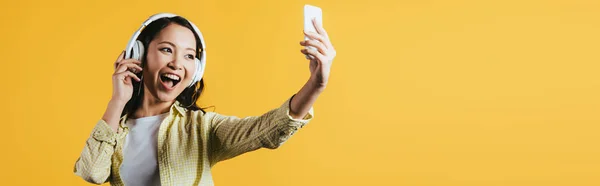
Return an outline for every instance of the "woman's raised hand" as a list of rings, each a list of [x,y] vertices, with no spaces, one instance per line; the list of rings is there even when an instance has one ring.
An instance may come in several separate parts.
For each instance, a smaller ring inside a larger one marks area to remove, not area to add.
[[[140,80],[135,73],[141,72],[142,70],[141,66],[141,62],[135,59],[124,59],[124,52],[122,52],[117,59],[114,64],[115,70],[112,76],[113,91],[111,100],[124,105],[131,99],[133,92],[133,88],[132,79],[139,82]]]
[[[305,30],[305,35],[309,37],[309,40],[299,42],[301,46],[311,46],[315,48],[303,49],[300,51],[304,54],[313,56],[310,62],[309,69],[311,73],[311,77],[310,80],[316,85],[323,88],[327,85],[333,60],[336,55],[336,51],[333,46],[327,33],[324,28],[319,25],[315,19],[312,20],[313,24],[315,27],[317,32],[306,32]]]

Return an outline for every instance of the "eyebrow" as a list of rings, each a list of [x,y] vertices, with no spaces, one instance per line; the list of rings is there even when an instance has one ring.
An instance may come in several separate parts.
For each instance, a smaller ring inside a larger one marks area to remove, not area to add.
[[[163,41],[158,43],[159,44],[165,43],[170,45],[174,47],[176,46],[172,43],[168,41]],[[191,48],[187,47],[189,48],[185,48],[186,50],[190,50],[195,51],[195,49]]]

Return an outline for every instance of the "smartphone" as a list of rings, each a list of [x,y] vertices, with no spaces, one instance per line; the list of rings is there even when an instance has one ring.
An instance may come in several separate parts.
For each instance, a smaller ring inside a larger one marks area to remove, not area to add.
[[[307,32],[317,32],[312,21],[315,18],[318,24],[318,25],[322,27],[322,9],[318,7],[306,4],[304,7],[304,30]],[[306,55],[307,59],[314,59],[312,55]],[[309,40],[308,36],[304,36],[304,40]],[[312,47],[308,46],[307,49],[314,49],[314,47]]]

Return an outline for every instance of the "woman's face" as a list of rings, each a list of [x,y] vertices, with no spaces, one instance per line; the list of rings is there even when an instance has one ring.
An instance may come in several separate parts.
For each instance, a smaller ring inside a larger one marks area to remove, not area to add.
[[[146,91],[145,95],[151,95],[158,101],[162,102],[175,100],[178,95],[185,89],[192,79],[195,69],[196,45],[194,34],[190,29],[177,24],[170,24],[159,32],[156,36],[150,43],[147,50],[148,52],[146,58],[147,62],[143,69],[143,80],[146,88],[150,94]]]

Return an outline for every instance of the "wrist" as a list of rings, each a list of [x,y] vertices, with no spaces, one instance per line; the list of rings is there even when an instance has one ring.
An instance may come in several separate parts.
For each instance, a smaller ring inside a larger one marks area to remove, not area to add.
[[[321,92],[326,88],[328,82],[320,80],[317,78],[311,77],[307,83],[308,86],[312,89],[316,91]]]
[[[115,132],[119,133],[119,125],[121,114],[127,102],[119,100],[113,99],[111,99],[108,104],[105,112],[102,118],[111,128]]]
[[[111,99],[109,102],[108,106],[114,108],[124,108],[127,103],[127,101],[120,100],[116,99]]]

